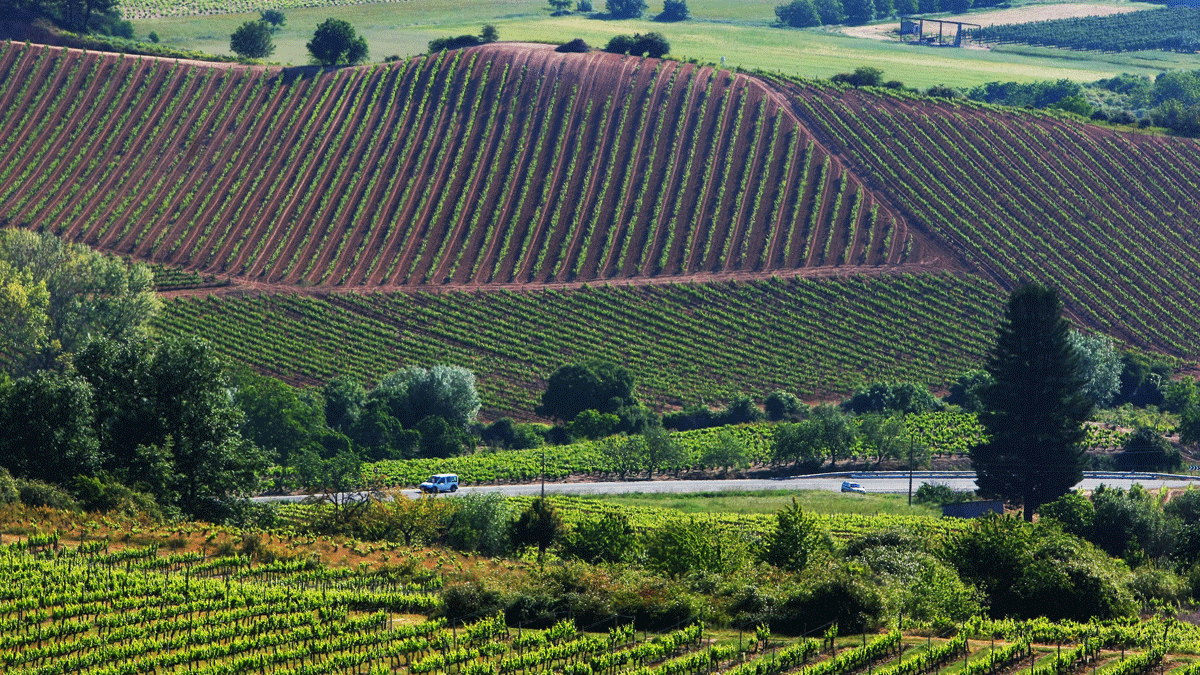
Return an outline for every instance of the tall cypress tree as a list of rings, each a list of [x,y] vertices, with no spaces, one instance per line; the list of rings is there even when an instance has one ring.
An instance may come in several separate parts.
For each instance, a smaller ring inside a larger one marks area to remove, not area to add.
[[[986,410],[979,417],[991,440],[972,449],[971,460],[977,475],[976,483],[983,494],[1023,503],[1025,519],[1030,520],[1039,506],[1056,499],[1082,480],[1084,461],[1082,442],[1085,436],[1083,424],[1092,414],[1092,402],[1082,393],[1085,382],[1080,358],[1069,341],[1069,324],[1062,315],[1062,303],[1056,291],[1034,283],[1014,290],[1009,299],[1007,313],[999,329],[997,343],[986,369],[995,381],[980,396]]]

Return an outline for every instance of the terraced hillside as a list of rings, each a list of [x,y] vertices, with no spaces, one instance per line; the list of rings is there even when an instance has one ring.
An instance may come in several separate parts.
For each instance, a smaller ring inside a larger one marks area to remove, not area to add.
[[[521,283],[897,263],[920,252],[900,222],[820,147],[758,80],[686,64],[602,54],[563,55],[543,46],[512,46],[454,52],[392,65],[326,72],[219,68],[7,44],[0,52],[0,213],[10,223],[46,229],[111,251],[194,270],[269,283],[368,286]]]

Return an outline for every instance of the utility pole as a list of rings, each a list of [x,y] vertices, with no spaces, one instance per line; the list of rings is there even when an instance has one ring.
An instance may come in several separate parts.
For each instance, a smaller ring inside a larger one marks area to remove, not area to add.
[[[544,445],[541,454],[541,498],[544,502],[545,494],[545,452]]]

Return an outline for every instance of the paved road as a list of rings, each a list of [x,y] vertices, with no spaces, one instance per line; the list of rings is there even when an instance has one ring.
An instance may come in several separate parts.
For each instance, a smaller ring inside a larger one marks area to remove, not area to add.
[[[796,490],[816,490],[839,491],[842,481],[850,480],[860,483],[870,493],[907,493],[909,486],[908,475],[902,472],[877,472],[868,474],[850,473],[828,474],[766,479],[684,480],[558,483],[547,483],[545,489],[548,494],[573,495],[644,493],[686,493],[732,491]],[[1078,487],[1088,491],[1102,485],[1127,489],[1138,482],[1150,490],[1161,487],[1180,488],[1199,482],[1200,478],[1142,474],[1089,473]],[[971,491],[975,489],[973,472],[933,472],[915,474],[912,485],[914,490],[924,482],[943,483],[958,491]],[[498,492],[507,496],[534,495],[541,493],[541,485],[534,484],[462,487],[457,494],[468,494]],[[301,497],[258,497],[259,501],[300,501]],[[418,494],[416,490],[404,492],[410,496]]]

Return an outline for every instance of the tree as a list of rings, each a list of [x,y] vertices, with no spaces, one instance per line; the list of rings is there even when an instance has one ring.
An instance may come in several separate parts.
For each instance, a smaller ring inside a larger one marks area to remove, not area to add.
[[[611,436],[602,440],[598,447],[599,454],[608,461],[609,469],[617,472],[623,481],[629,472],[635,473],[641,470],[643,451],[641,447],[643,441],[641,437]]]
[[[772,565],[791,572],[802,572],[807,566],[810,560],[821,552],[831,551],[833,547],[829,534],[819,520],[811,516],[806,515],[793,496],[792,503],[776,512],[776,528],[765,536],[762,554],[763,560]]]
[[[351,24],[343,20],[330,18],[318,25],[310,42],[306,46],[314,62],[323,66],[346,65],[354,65],[366,59],[368,55],[368,47],[364,38],[357,35]]]
[[[581,411],[569,425],[571,435],[575,438],[597,439],[606,437],[615,433],[620,425],[620,419],[617,414],[607,413],[601,413],[597,410],[590,410]]]
[[[276,32],[286,24],[286,15],[280,10],[269,9],[260,12],[261,21],[269,26],[272,33]]]
[[[830,25],[842,23],[845,19],[844,8],[841,0],[813,0],[813,4],[819,14],[822,25]]]
[[[903,456],[908,444],[904,442],[906,438],[906,431],[903,419],[899,416],[886,416],[873,414],[863,416],[858,430],[858,435],[862,445],[866,450],[874,453],[877,464],[884,459],[898,459]]]
[[[536,410],[537,414],[567,422],[572,421],[579,412],[590,409],[605,413],[616,413],[621,407],[634,406],[638,403],[634,396],[634,379],[631,373],[622,365],[600,360],[590,360],[582,363],[562,366],[551,375],[541,399],[541,404]]]
[[[670,52],[670,45],[663,35],[656,32],[652,32],[644,34],[635,34],[630,48],[630,54],[636,56],[646,56],[652,58],[660,58]]]
[[[627,19],[640,18],[648,8],[645,0],[606,0],[606,10],[611,17],[617,19]]]
[[[563,526],[561,517],[555,508],[546,499],[538,497],[534,499],[512,524],[510,534],[514,547],[518,550],[536,546],[538,550],[538,559],[539,565],[543,560],[546,549],[562,534]]]
[[[671,577],[675,578],[697,571],[718,574],[727,574],[740,567],[745,557],[744,544],[735,537],[730,537],[716,529],[712,523],[697,521],[694,517],[687,520],[674,519],[648,534],[646,544],[647,561],[650,566]]]
[[[548,4],[550,5],[552,11],[551,16],[561,16],[569,13],[571,5],[573,4],[573,0],[548,0]]]
[[[470,370],[457,366],[438,365],[431,368],[409,367],[394,372],[384,377],[377,388],[370,393],[369,398],[386,400],[392,415],[406,428],[412,428],[423,418],[431,416],[441,417],[450,423],[464,429],[474,420],[480,406],[475,377]]]
[[[500,493],[490,493],[482,495],[467,495],[456,499],[459,507],[452,517],[447,534],[448,542],[452,547],[465,551],[476,551],[485,555],[496,556],[507,552],[511,549],[510,530],[511,511],[507,501]]]
[[[625,562],[632,557],[637,544],[636,534],[625,515],[615,512],[606,512],[597,519],[578,522],[563,538],[562,547],[565,557],[576,558],[592,564]]]
[[[841,73],[834,75],[831,79],[832,81],[851,85],[856,87],[875,86],[881,86],[883,71],[877,68],[866,66],[861,66],[855,69],[853,73]]]
[[[660,22],[676,22],[686,20],[690,18],[690,13],[685,0],[664,0],[662,12],[654,18]]]
[[[660,426],[650,426],[643,431],[641,448],[644,452],[643,463],[647,470],[647,478],[651,480],[656,470],[678,464],[683,458],[683,449],[675,443],[668,432]]]
[[[811,421],[815,426],[818,441],[829,457],[831,465],[836,465],[837,459],[847,457],[854,438],[854,431],[851,427],[846,416],[835,407],[830,405],[822,405],[812,409]]]
[[[1121,453],[1116,456],[1117,469],[1124,471],[1172,471],[1178,469],[1183,460],[1181,453],[1157,429],[1139,424],[1126,440]]]
[[[824,461],[823,448],[817,423],[810,421],[793,424],[784,424],[777,427],[775,436],[774,455],[777,460],[786,461],[790,460],[795,465],[803,465],[805,469],[816,470]]]
[[[787,26],[800,28],[821,26],[822,22],[820,15],[811,0],[794,0],[788,4],[776,6],[775,11],[779,23]]]
[[[94,475],[101,467],[99,442],[93,428],[93,393],[89,384],[84,378],[46,371],[40,371],[19,379],[0,389],[0,463],[18,478],[42,480],[55,483],[64,483],[78,475]]]
[[[1063,495],[1082,479],[1084,424],[1094,408],[1083,392],[1085,384],[1081,362],[1069,339],[1069,324],[1062,316],[1062,302],[1054,290],[1036,283],[1013,290],[987,368],[994,382],[981,393],[986,410],[979,416],[989,440],[972,448],[970,455],[981,493],[1023,503],[1026,520],[1031,520],[1038,507]]]
[[[788,391],[778,390],[768,395],[764,401],[764,412],[768,420],[773,421],[793,420],[798,418],[807,412],[808,408],[798,397]]]
[[[700,460],[705,465],[711,467],[720,467],[726,470],[732,467],[737,468],[748,468],[750,464],[750,458],[744,443],[741,439],[728,431],[721,431],[716,436],[711,446]]]
[[[960,406],[964,412],[980,412],[983,408],[981,398],[981,392],[991,384],[992,380],[991,376],[984,370],[973,370],[962,375],[950,386],[949,393],[942,401],[947,404]]]
[[[874,0],[843,0],[843,6],[847,16],[847,23],[858,25],[864,24],[872,20],[875,15],[875,5]]]
[[[921,413],[936,410],[940,407],[936,398],[932,396],[926,387],[909,382],[902,383],[873,383],[868,388],[859,390],[842,405],[844,409],[857,414],[894,412],[901,413]]]
[[[146,265],[133,264],[92,251],[86,246],[66,243],[49,234],[39,234],[23,230],[2,230],[0,234],[0,260],[8,266],[0,266],[0,303],[19,312],[0,321],[5,332],[0,338],[0,353],[10,357],[9,372],[26,373],[39,368],[57,367],[76,353],[90,340],[100,337],[123,340],[143,335],[161,303],[154,290],[153,275]]]
[[[272,37],[272,28],[263,20],[245,22],[230,36],[230,49],[242,59],[263,59],[271,55],[275,49]]]
[[[482,27],[479,38],[482,43],[486,44],[495,42],[499,40],[499,36],[498,31],[494,25],[487,24]]]
[[[1113,339],[1099,333],[1086,334],[1072,330],[1069,334],[1070,343],[1079,355],[1085,383],[1083,393],[1096,407],[1107,407],[1120,389],[1123,366],[1120,354]]]

